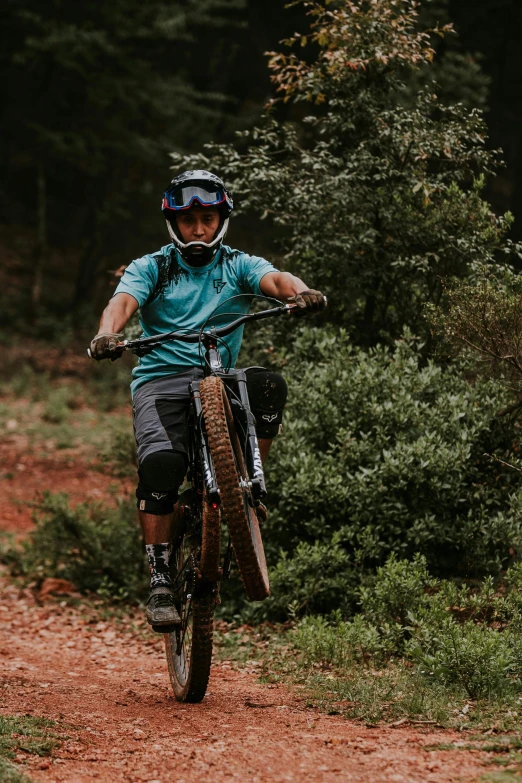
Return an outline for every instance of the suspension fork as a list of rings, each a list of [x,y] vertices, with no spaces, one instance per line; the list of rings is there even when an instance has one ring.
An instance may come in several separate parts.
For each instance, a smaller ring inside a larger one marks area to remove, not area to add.
[[[258,440],[255,428],[255,420],[250,408],[247,387],[246,373],[242,370],[236,370],[234,373],[234,379],[237,385],[239,396],[243,407],[246,413],[247,423],[247,436],[245,460],[252,484],[252,495],[256,501],[262,500],[266,495],[266,487]]]
[[[190,391],[192,403],[195,414],[195,438],[200,451],[203,471],[203,477],[207,490],[209,501],[214,504],[220,504],[219,489],[217,483],[215,472],[211,456],[204,424],[200,391],[200,380],[195,380],[190,383]]]

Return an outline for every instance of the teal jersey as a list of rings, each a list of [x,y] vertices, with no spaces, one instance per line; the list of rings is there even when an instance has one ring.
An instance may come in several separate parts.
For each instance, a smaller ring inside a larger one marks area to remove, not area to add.
[[[199,330],[214,312],[217,317],[212,319],[208,325],[218,327],[249,311],[253,298],[245,295],[226,303],[230,297],[247,294],[261,295],[260,283],[265,274],[279,271],[266,260],[223,246],[209,265],[199,268],[191,267],[184,262],[172,243],[155,253],[133,261],[127,268],[114,294],[127,293],[135,298],[140,308],[139,317],[143,338],[175,330]],[[131,390],[132,396],[140,386],[149,381],[184,371],[193,366],[203,366],[204,362],[199,343],[192,344],[174,341],[155,348],[150,354],[140,358],[133,372]],[[225,366],[235,367],[242,340],[243,326],[224,339],[228,350],[220,341],[219,348]],[[170,282],[158,290],[160,270],[171,257],[174,273]]]

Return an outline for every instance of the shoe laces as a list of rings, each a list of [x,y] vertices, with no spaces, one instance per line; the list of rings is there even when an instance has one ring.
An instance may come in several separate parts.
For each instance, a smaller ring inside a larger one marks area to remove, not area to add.
[[[154,596],[154,599],[157,607],[169,607],[174,605],[173,596],[169,594],[159,594]]]

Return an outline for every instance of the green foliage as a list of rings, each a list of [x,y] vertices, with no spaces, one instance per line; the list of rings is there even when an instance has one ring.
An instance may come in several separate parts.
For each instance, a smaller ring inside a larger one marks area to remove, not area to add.
[[[481,67],[483,58],[479,52],[466,50],[458,32],[467,33],[467,29],[456,28],[450,23],[454,21],[455,7],[449,8],[449,0],[431,0],[418,5],[418,28],[431,31],[430,42],[435,52],[434,61],[412,77],[412,88],[426,82],[433,82],[433,88],[445,105],[461,103],[469,109],[487,110],[490,80]],[[447,32],[445,36],[440,35],[441,28]]]
[[[405,626],[410,615],[417,612],[424,602],[426,591],[435,587],[437,581],[429,577],[426,564],[426,559],[420,555],[416,555],[413,561],[399,561],[392,553],[384,566],[378,568],[375,576],[368,585],[363,585],[360,589],[360,604],[364,615],[381,627],[394,623],[401,627]]]
[[[448,306],[446,311],[433,310],[433,322],[443,333],[446,340],[460,348],[468,349],[480,362],[480,369],[487,374],[492,374],[504,380],[510,392],[514,394],[516,401],[520,403],[522,371],[522,279],[511,268],[507,267],[493,275],[485,270],[476,280],[456,282],[450,287],[447,296]],[[520,255],[522,248],[518,245],[514,247]]]
[[[327,612],[333,607],[339,607],[344,610],[348,610],[354,589],[357,583],[357,576],[353,571],[350,557],[339,543],[339,537],[334,534],[331,542],[325,543],[318,541],[311,543],[302,540],[298,545],[290,558],[283,550],[270,575],[272,596],[263,607],[263,611],[283,615],[286,611],[291,615],[299,615],[308,611]]]
[[[45,421],[56,424],[60,424],[67,420],[70,414],[71,393],[68,387],[63,386],[51,390],[47,399],[44,410],[43,417]]]
[[[265,536],[274,582],[272,609],[280,611],[285,600],[310,613],[327,612],[341,606],[345,612],[355,599],[351,586],[395,552],[401,558],[424,554],[433,573],[466,577],[499,572],[522,547],[520,515],[521,496],[517,473],[486,456],[500,454],[508,461],[514,447],[511,422],[496,414],[505,404],[505,392],[494,380],[467,380],[460,367],[444,368],[422,360],[422,345],[407,335],[390,350],[382,346],[366,351],[354,348],[345,332],[304,327],[295,339],[292,355],[281,354],[290,391],[283,432],[271,453],[268,465],[269,517]],[[409,591],[407,579],[399,595]]]
[[[133,256],[148,238],[152,242],[161,224],[157,198],[165,184],[165,161],[172,142],[185,149],[210,138],[214,130],[237,126],[237,112],[230,111],[231,101],[222,92],[231,62],[220,54],[221,45],[238,25],[235,17],[244,10],[246,0],[150,0],[117,0],[107,3],[76,3],[64,6],[60,0],[9,0],[2,12],[1,92],[4,117],[0,139],[0,200],[7,223],[21,225],[27,221],[27,192],[31,193],[27,267],[28,276],[39,276],[41,267],[52,263],[50,248],[70,247],[68,261],[59,260],[59,292],[51,291],[44,279],[44,306],[30,312],[34,330],[49,337],[49,327],[57,326],[55,315],[91,298],[96,274],[105,258],[105,269],[112,264],[111,257]],[[20,318],[20,307],[26,310],[32,287],[25,282],[16,302],[6,296],[1,319],[10,324],[15,319],[27,330],[26,318]],[[220,60],[219,79],[208,73],[213,60]],[[70,330],[62,318],[58,331]],[[75,309],[75,326],[81,314]]]
[[[36,516],[36,528],[17,550],[9,550],[4,556],[12,572],[33,580],[41,581],[46,577],[56,577],[70,580],[82,591],[94,591],[104,595],[128,601],[135,601],[142,597],[147,586],[146,568],[140,534],[137,524],[135,503],[131,500],[119,503],[114,509],[101,504],[81,504],[72,509],[65,494],[52,494],[46,493]]]
[[[30,783],[30,779],[11,764],[7,760],[0,758],[0,779],[5,783]]]
[[[53,720],[29,716],[2,716],[0,718],[0,756],[7,758],[14,758],[16,751],[20,750],[40,756],[48,755],[57,745],[57,736],[48,730],[56,725]]]
[[[443,294],[440,280],[449,276],[466,277],[479,263],[490,263],[503,243],[508,223],[495,217],[481,195],[485,175],[495,169],[496,156],[484,147],[486,128],[478,110],[440,104],[431,81],[412,96],[412,78],[432,67],[434,54],[429,33],[419,32],[417,6],[413,0],[378,0],[369,4],[344,1],[334,4],[308,3],[312,23],[311,32],[286,41],[290,46],[311,45],[312,57],[305,60],[294,54],[271,54],[272,79],[284,103],[304,104],[299,111],[309,113],[299,125],[282,121],[276,104],[269,111],[264,124],[239,136],[237,145],[208,145],[204,156],[173,156],[176,166],[211,167],[221,172],[231,184],[241,211],[253,211],[283,228],[283,243],[289,268],[330,296],[329,319],[353,328],[357,342],[368,345],[386,336],[399,337],[406,324],[418,334],[427,332],[423,309],[427,302],[439,303]]]
[[[520,658],[514,645],[519,644],[519,638],[505,631],[501,633],[491,628],[476,625],[472,622],[459,625],[449,619],[443,626],[434,630],[429,635],[424,632],[422,642],[410,642],[409,652],[412,659],[419,661],[426,674],[444,683],[456,683],[462,686],[470,698],[487,697],[493,695],[501,696],[507,692],[519,692],[522,686],[519,680],[520,670]]]
[[[0,720],[0,778],[3,783],[30,783],[29,778],[9,762],[20,751],[41,756],[49,755],[58,744],[58,736],[49,730],[56,725],[52,720],[30,716],[9,716],[1,715]]]
[[[113,475],[119,477],[132,476],[136,474],[137,462],[136,445],[132,429],[129,426],[124,429],[116,429],[111,432],[109,440],[102,451],[100,456],[104,466],[109,466]]]
[[[109,412],[120,406],[129,403],[130,399],[129,386],[134,357],[127,362],[126,357],[115,362],[93,362],[88,383],[88,395],[94,401],[98,410]]]
[[[436,580],[428,575],[425,558],[416,557],[414,561],[399,561],[392,556],[359,592],[361,611],[352,621],[343,621],[338,611],[328,620],[323,617],[306,617],[297,626],[295,644],[301,655],[302,666],[306,668],[317,664],[331,666],[342,672],[350,669],[355,662],[379,665],[393,657],[405,659],[417,665],[419,673],[427,680],[450,688],[454,686],[465,692],[469,698],[498,698],[522,691],[522,659],[520,653],[521,568],[518,564],[508,571],[502,591],[496,593],[491,578],[487,578],[480,587],[474,589]]]

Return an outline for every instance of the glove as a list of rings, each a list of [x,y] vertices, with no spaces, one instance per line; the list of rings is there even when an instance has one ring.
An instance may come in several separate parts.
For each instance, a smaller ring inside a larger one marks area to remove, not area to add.
[[[123,338],[123,334],[113,333],[100,333],[94,337],[90,344],[91,357],[97,360],[109,358],[114,361],[122,356],[123,350],[116,347],[119,341]]]
[[[326,305],[325,297],[321,292],[310,289],[297,294],[287,300],[290,303],[294,303],[298,306],[293,314],[298,316],[302,316],[311,313],[315,313],[324,309]]]

